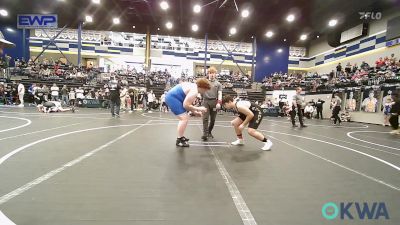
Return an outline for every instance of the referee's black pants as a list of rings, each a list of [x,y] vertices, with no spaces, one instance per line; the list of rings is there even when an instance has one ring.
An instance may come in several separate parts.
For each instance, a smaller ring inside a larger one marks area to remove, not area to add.
[[[292,110],[290,114],[291,118],[292,125],[294,126],[295,124],[295,119],[297,113],[299,120],[301,126],[304,126],[303,119],[303,114],[301,109],[301,105],[297,105],[297,109],[296,107],[292,106]]]
[[[207,136],[207,135],[211,133],[214,127],[215,122],[217,114],[217,110],[216,108],[217,102],[216,98],[215,100],[211,100],[205,99],[204,98],[203,105],[207,110],[204,114],[202,118],[203,120],[203,135]]]

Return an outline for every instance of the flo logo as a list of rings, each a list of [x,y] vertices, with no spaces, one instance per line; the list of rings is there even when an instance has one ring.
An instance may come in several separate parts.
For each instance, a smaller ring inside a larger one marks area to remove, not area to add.
[[[324,204],[322,208],[322,216],[328,220],[332,220],[338,217],[342,220],[348,219],[349,220],[357,219],[364,220],[366,219],[371,220],[385,219],[389,219],[389,214],[385,203],[381,202],[366,203],[366,202],[361,203],[355,202],[342,202],[338,204],[331,202],[327,202],[329,203]]]
[[[382,13],[380,12],[359,12],[360,18],[362,20],[372,19],[373,20],[380,20],[382,17]]]

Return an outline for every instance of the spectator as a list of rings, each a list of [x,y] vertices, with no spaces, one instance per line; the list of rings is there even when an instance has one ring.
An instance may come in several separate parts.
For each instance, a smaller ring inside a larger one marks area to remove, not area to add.
[[[340,62],[336,67],[336,77],[337,77],[341,74],[342,70],[342,67]]]
[[[350,73],[352,69],[352,67],[349,61],[346,65],[345,70],[345,72]]]
[[[45,103],[45,95],[43,87],[38,87],[35,92],[34,99],[35,97],[35,104],[38,105],[43,104],[44,101]]]
[[[399,95],[395,93],[396,94],[392,94],[393,104],[391,110],[391,116],[389,120],[390,123],[392,128],[391,134],[400,134],[399,123],[400,105],[400,100]]]
[[[353,67],[351,72],[354,73],[358,70],[358,67],[356,62],[353,66]]]
[[[112,117],[120,117],[119,113],[120,109],[121,101],[120,95],[120,91],[121,87],[116,77],[112,77],[109,84],[110,92],[110,103],[111,113]]]
[[[305,116],[306,118],[311,119],[313,118],[314,107],[310,105],[312,104],[308,103],[304,110]]]
[[[126,102],[127,99],[126,98],[128,93],[127,90],[126,86],[124,86],[120,92],[120,109],[125,110],[126,110],[127,105]]]
[[[323,113],[322,115],[323,109],[323,104],[326,102],[324,101],[319,98],[316,103],[315,105],[316,107],[317,114],[316,118],[319,119],[323,119]]]
[[[390,66],[396,66],[396,62],[397,60],[394,54],[391,54],[390,62]]]
[[[43,85],[42,87],[44,99],[44,101],[48,101],[49,97],[50,90],[49,89],[46,85]]]
[[[50,88],[51,92],[51,97],[52,101],[58,101],[59,97],[59,87],[54,83],[52,87]]]
[[[342,101],[338,95],[338,93],[335,93],[331,103],[332,110],[332,114],[331,119],[336,126],[337,122],[339,123],[337,124],[341,125],[341,121],[342,122],[339,116],[340,111],[341,109],[341,105]]]
[[[21,83],[19,83],[18,87],[18,91],[19,103],[20,101],[19,107],[24,107],[24,100],[25,88],[23,84]]]
[[[389,120],[391,115],[391,111],[392,105],[395,103],[392,100],[391,96],[390,95],[387,97],[383,98],[385,102],[383,102],[383,106],[384,120],[383,126],[388,126],[389,124]]]
[[[149,106],[149,111],[150,113],[153,111],[151,111],[153,108],[155,97],[155,96],[152,90],[149,90],[151,91],[147,93],[147,98]]]
[[[141,97],[142,107],[144,108],[141,108],[145,111],[146,111],[148,110],[147,105],[147,98],[148,98],[147,94],[143,91],[142,90]]]
[[[376,68],[379,69],[380,69],[380,68],[385,66],[385,62],[381,56],[375,63],[376,64]]]
[[[360,67],[362,69],[366,71],[368,71],[370,68],[369,64],[364,61],[363,61]]]
[[[75,90],[76,94],[76,103],[75,103],[76,105],[80,106],[84,103],[81,101],[85,98],[84,95],[84,91],[82,87],[80,87]]]
[[[136,104],[136,91],[134,89],[130,88],[129,90],[128,88],[128,93],[130,100],[130,109],[129,113],[132,113],[133,111],[136,107],[135,102]]]
[[[168,106],[165,101],[165,97],[167,93],[167,91],[163,91],[165,92],[161,95],[160,100],[160,111],[164,112],[168,112],[169,110]]]
[[[334,70],[332,70],[329,75],[329,80],[331,80],[335,77],[335,73]]]
[[[35,83],[31,83],[33,84],[28,88],[29,95],[29,99],[31,103],[32,101],[34,104],[35,100],[35,94],[38,88]]]
[[[61,90],[61,97],[62,95],[61,102],[64,103],[66,105],[70,104],[69,103],[68,94],[68,90],[66,85],[63,85],[62,89]]]
[[[68,102],[70,106],[75,106],[76,95],[75,90],[74,88],[70,88],[70,90],[68,96],[69,102]]]

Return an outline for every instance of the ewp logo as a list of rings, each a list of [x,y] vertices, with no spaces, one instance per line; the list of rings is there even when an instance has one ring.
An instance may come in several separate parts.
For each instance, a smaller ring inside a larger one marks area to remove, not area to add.
[[[57,28],[58,26],[58,19],[57,15],[53,14],[44,15],[36,14],[25,14],[21,15],[18,15],[17,27],[20,29],[44,28]]]
[[[340,207],[336,204],[332,202],[327,202],[329,203],[324,204],[322,208],[322,215],[325,219],[329,220],[333,220],[339,216],[341,220],[347,219],[352,220],[356,217],[353,216],[358,216],[358,219],[362,220],[367,219],[372,219],[376,220],[381,219],[389,219],[389,214],[387,209],[385,203],[381,202],[378,203],[373,201],[372,205],[365,202],[364,203],[352,202],[345,203],[343,202],[340,203]],[[353,211],[352,208],[356,208]]]

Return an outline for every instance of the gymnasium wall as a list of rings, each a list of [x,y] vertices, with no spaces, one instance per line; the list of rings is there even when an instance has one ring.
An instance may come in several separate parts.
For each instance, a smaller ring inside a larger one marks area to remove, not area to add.
[[[195,64],[204,64],[205,54],[204,48],[205,44],[204,39],[198,39],[153,35],[151,38],[151,49],[150,56],[152,69],[163,68],[174,71],[175,76],[179,76],[183,72],[192,76]],[[135,36],[134,47],[119,43],[120,46],[106,45],[102,45],[100,36],[110,33],[105,31],[89,31],[83,30],[84,39],[82,43],[82,58],[88,57],[91,58],[107,58],[117,62],[122,62],[121,58],[123,58],[127,64],[132,64],[144,63],[145,55],[145,48],[142,46],[138,47],[138,37],[142,40],[145,35],[141,34],[131,34]],[[252,59],[251,44],[247,43],[224,42],[225,46],[230,49],[231,53],[226,52],[223,46],[219,41],[213,40],[209,40],[208,50],[206,59],[207,61],[207,66],[213,65],[219,67],[219,65],[227,65],[232,66],[237,64],[242,67],[251,67]],[[49,53],[54,54],[58,54],[57,46],[69,58],[72,63],[77,64],[77,57],[71,55],[77,55],[78,47],[76,35],[77,31],[72,29],[68,29],[60,35],[62,38],[55,40],[56,46],[50,45],[46,51],[45,56]],[[34,54],[41,52],[50,42],[47,37],[44,37],[39,30],[34,30],[30,32],[32,37],[29,43],[30,51]],[[58,30],[49,30],[50,36],[55,35]],[[113,32],[113,36],[118,36],[119,32]],[[61,54],[52,58],[60,58]],[[189,44],[189,46],[183,46],[183,43]]]
[[[17,46],[14,48],[8,48],[4,49],[4,54],[8,54],[7,55],[12,57],[12,59],[18,58],[20,59],[24,57],[25,58],[25,59],[29,58],[29,45],[27,41],[25,47],[26,45],[25,51],[26,55],[24,56],[23,43],[24,40],[28,40],[26,39],[29,38],[29,31],[26,32],[26,35],[24,39],[23,35],[23,31],[19,30],[14,27],[10,27],[10,28],[14,30],[11,32],[7,30],[8,27],[4,26],[0,26],[0,30],[3,34],[6,40],[11,42],[15,44]],[[12,61],[10,62],[13,67],[14,64],[14,60],[10,60]]]
[[[367,62],[370,66],[375,66],[375,61],[380,57],[384,57],[388,56],[389,58],[392,53],[398,58],[399,58],[400,54],[400,45],[396,45],[398,46],[388,47],[382,47],[378,49],[369,51],[364,53],[364,54],[355,55],[354,57],[348,57],[341,59],[333,61],[334,62],[324,64],[320,66],[317,66],[310,68],[309,72],[328,73],[332,71],[332,69],[336,71],[336,67],[339,62],[341,63],[343,68],[349,61],[352,66],[355,62],[359,67],[363,61]]]
[[[193,75],[195,63],[196,64],[204,65],[205,51],[200,51],[186,52],[166,50],[156,49],[151,49],[151,59],[152,67],[163,66],[171,66],[173,71],[178,68],[182,71],[190,76]],[[245,68],[251,67],[252,60],[251,59],[252,55],[250,54],[233,53],[231,58],[227,52],[219,51],[209,51],[206,58],[207,60],[207,66],[215,66],[218,70],[220,67],[220,65],[225,65],[234,66],[239,65],[244,72]],[[235,69],[239,70],[236,66]]]
[[[369,35],[365,37],[335,48],[330,47],[327,43],[326,39],[317,40],[312,43],[309,49],[309,57],[305,58],[301,58],[289,57],[289,68],[294,69],[306,70],[311,72],[326,73],[336,69],[337,64],[341,62],[343,66],[349,62],[353,65],[356,62],[359,66],[364,60],[372,66],[379,57],[391,56],[389,55],[393,53],[399,58],[400,46],[398,45],[387,47],[391,45],[391,42],[385,42],[386,30],[386,24],[389,19],[400,15],[400,12],[383,13],[383,17],[381,20],[372,22],[370,25]]]
[[[257,42],[256,62],[255,75],[255,81],[261,82],[264,77],[269,77],[271,73],[282,71],[284,73],[288,73],[289,55],[289,46],[282,43],[274,43],[261,40]],[[278,49],[282,49],[282,52],[278,52]]]

